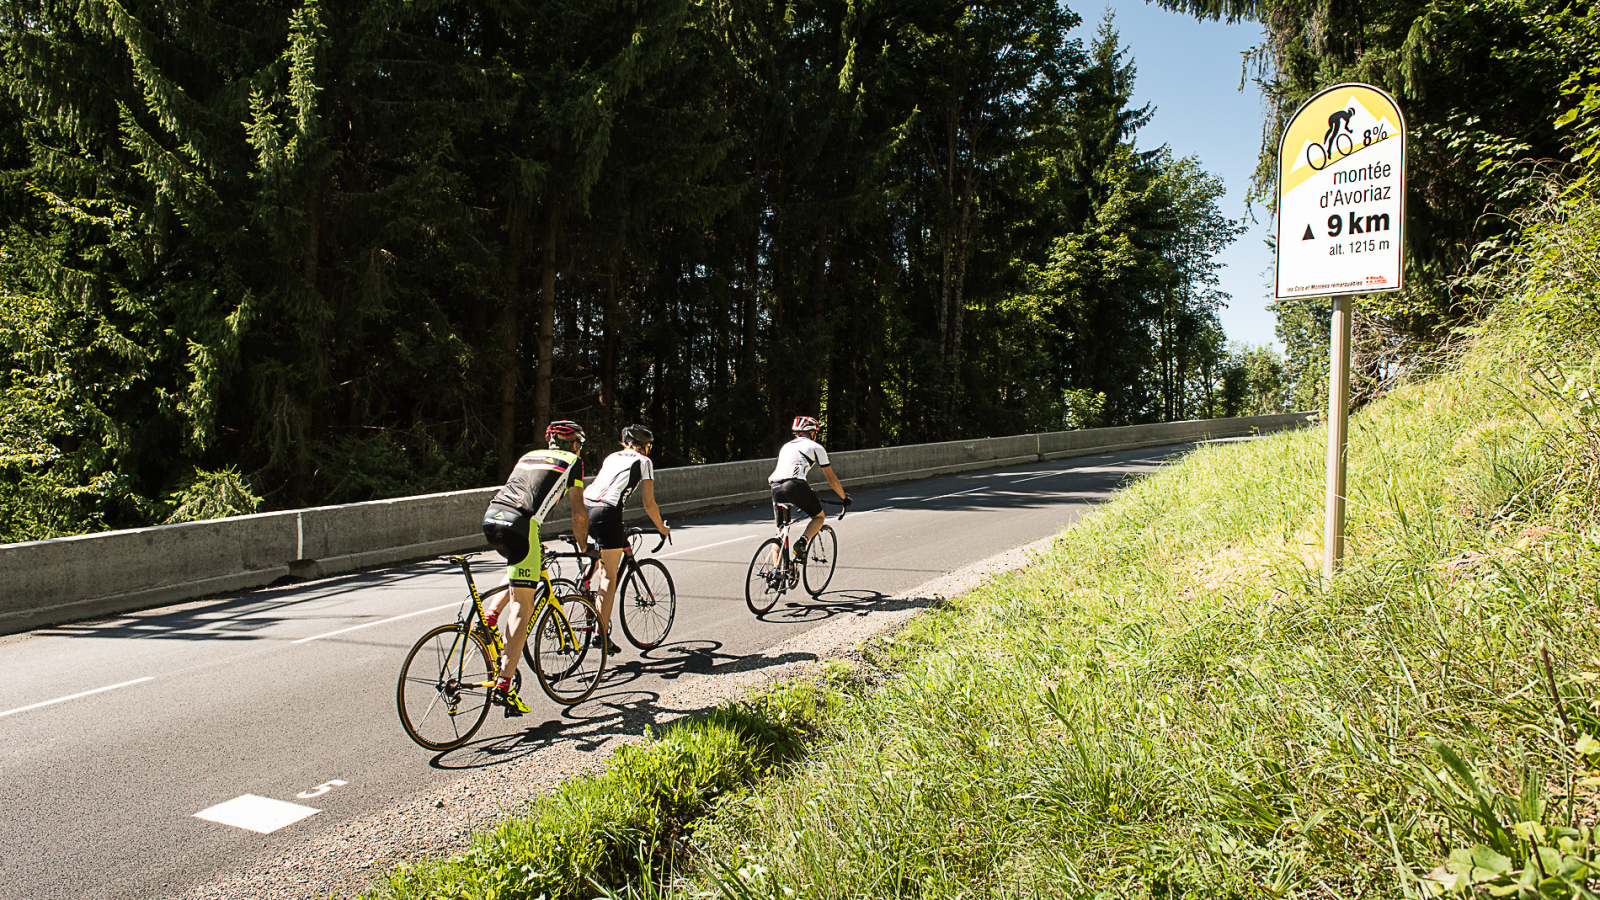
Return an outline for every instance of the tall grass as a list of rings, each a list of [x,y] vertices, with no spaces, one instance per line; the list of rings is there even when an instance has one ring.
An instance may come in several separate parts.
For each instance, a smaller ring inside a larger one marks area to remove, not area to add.
[[[1593,197],[1566,197],[1528,225],[1525,245],[1479,279],[1498,309],[1474,347],[1445,374],[1395,391],[1354,419],[1350,444],[1349,565],[1331,585],[1320,579],[1323,430],[1199,450],[1063,534],[1044,560],[922,617],[875,653],[896,675],[877,691],[844,704],[830,742],[789,775],[718,811],[694,836],[697,866],[673,879],[631,889],[636,894],[743,897],[1417,897],[1476,892],[1498,896],[1595,897],[1600,861],[1591,842],[1600,800],[1600,523],[1596,519],[1600,274],[1571,247],[1600,247],[1600,218]]]

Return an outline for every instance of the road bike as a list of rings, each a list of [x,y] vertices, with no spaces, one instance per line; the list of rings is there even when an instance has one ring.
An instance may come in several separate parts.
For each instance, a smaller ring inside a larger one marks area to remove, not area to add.
[[[470,590],[455,622],[430,629],[414,644],[402,665],[395,696],[401,723],[410,738],[426,749],[441,751],[454,749],[466,743],[481,727],[492,704],[491,693],[506,644],[500,630],[484,624],[484,601],[509,588],[507,583],[480,594],[473,580],[470,561],[464,556],[447,556],[439,559],[460,567]],[[560,590],[544,570],[530,612],[536,617],[521,654],[535,672],[543,692],[558,704],[573,705],[587,699],[597,687],[607,659],[605,642],[600,639],[599,611],[576,589]],[[521,671],[515,673],[513,688],[521,688]],[[546,552],[545,557],[573,556]]]
[[[820,595],[831,581],[836,567],[837,539],[831,525],[823,525],[807,546],[804,559],[797,560],[792,557],[789,533],[793,509],[791,504],[774,503],[778,533],[761,544],[750,562],[745,589],[745,599],[750,610],[758,615],[770,611],[782,595],[803,583],[807,592],[813,597]],[[840,520],[846,515],[851,502],[819,498],[823,503],[841,506]]]
[[[625,531],[630,545],[625,549],[617,571],[618,584],[616,612],[628,641],[642,651],[653,649],[664,641],[674,621],[676,605],[675,586],[666,566],[657,559],[639,560],[636,555],[641,536],[655,532],[640,528],[630,528]],[[597,595],[592,583],[600,564],[597,554],[568,554],[587,559],[587,566],[580,562],[580,570],[572,581],[561,580],[594,602]],[[574,535],[566,534],[557,537],[578,549]],[[658,552],[670,540],[664,536],[650,552]]]

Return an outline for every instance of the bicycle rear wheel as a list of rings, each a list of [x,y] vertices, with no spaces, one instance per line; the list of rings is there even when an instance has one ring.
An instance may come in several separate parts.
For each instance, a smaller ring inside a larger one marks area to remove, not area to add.
[[[781,542],[776,538],[770,538],[759,546],[749,565],[745,590],[745,596],[749,609],[758,615],[763,614],[771,609],[787,588],[788,575],[772,560],[781,554]]]
[[[543,606],[530,639],[534,646],[534,668],[541,687],[552,700],[563,705],[572,705],[587,699],[598,685],[607,659],[605,642],[600,638],[599,611],[589,600],[575,593],[555,598],[559,608],[547,604]]]
[[[831,526],[824,525],[808,544],[803,567],[803,580],[807,591],[813,598],[823,592],[831,581],[836,567],[837,541],[835,533]]]
[[[434,628],[417,641],[403,663],[396,690],[396,701],[401,722],[409,737],[424,748],[437,751],[454,749],[466,743],[482,725],[489,711],[489,689],[493,684],[496,662],[480,636],[455,623]]]
[[[641,650],[649,650],[659,645],[666,637],[674,620],[676,602],[675,589],[669,572],[662,562],[651,560],[637,561],[620,588],[618,613],[625,634],[631,643]]]

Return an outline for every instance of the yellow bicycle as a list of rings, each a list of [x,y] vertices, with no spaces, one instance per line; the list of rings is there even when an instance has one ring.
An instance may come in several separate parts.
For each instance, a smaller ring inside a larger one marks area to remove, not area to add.
[[[491,692],[505,646],[501,632],[484,624],[484,601],[509,587],[504,584],[480,595],[472,576],[470,561],[461,555],[440,558],[461,568],[470,591],[456,622],[432,628],[415,643],[403,663],[395,695],[401,723],[409,736],[422,747],[440,752],[465,745],[483,724],[491,705]],[[607,660],[607,648],[600,636],[598,608],[566,582],[554,583],[544,570],[533,606],[536,617],[522,654],[536,674],[543,692],[558,704],[573,705],[587,699],[597,687]],[[549,557],[582,555],[547,553]],[[513,685],[520,687],[520,670]]]

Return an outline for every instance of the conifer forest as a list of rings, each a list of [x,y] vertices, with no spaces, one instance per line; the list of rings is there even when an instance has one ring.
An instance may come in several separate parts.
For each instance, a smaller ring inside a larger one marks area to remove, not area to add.
[[[1222,209],[1223,184],[1193,160],[1137,141],[1156,109],[1134,103],[1137,49],[1124,46],[1110,17],[1083,31],[1079,13],[1054,0],[496,0],[0,0],[0,542],[493,484],[557,417],[580,420],[603,454],[622,425],[643,421],[655,431],[658,466],[768,456],[797,412],[822,415],[830,449],[1280,411],[1314,394],[1325,312],[1308,303],[1278,311],[1289,371],[1271,353],[1231,351],[1218,321],[1217,253],[1239,235],[1245,209]],[[1528,95],[1558,96],[1575,60],[1552,53],[1517,56],[1493,115],[1459,122],[1449,85],[1434,79],[1418,112],[1427,216],[1415,237],[1419,287],[1373,313],[1384,340],[1427,344],[1469,312],[1450,307],[1448,281],[1466,265],[1461,248],[1499,227],[1482,218],[1500,176],[1482,162],[1556,152],[1548,108],[1517,105]],[[1276,7],[1172,3],[1178,14],[1267,20],[1269,43],[1248,66],[1270,96],[1264,149],[1299,97],[1354,71],[1405,96],[1411,69],[1393,36],[1344,45]],[[1508,0],[1479,13],[1477,55],[1496,57],[1494,15],[1520,21],[1558,8]],[[1454,66],[1472,40],[1441,18],[1418,44]],[[1384,1],[1348,4],[1369,16],[1416,17]]]

